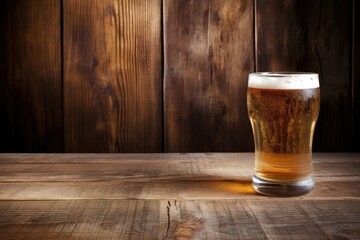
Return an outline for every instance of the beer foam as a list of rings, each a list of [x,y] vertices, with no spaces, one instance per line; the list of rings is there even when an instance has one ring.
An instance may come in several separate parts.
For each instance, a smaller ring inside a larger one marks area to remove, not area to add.
[[[248,87],[251,88],[274,89],[300,89],[319,88],[319,83],[318,74],[314,73],[284,73],[280,72],[276,73],[270,72],[258,72],[256,73],[251,73],[249,76]]]

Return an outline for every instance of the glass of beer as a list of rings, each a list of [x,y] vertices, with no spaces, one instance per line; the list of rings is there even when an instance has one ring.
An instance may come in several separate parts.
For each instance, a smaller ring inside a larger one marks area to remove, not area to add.
[[[294,73],[258,72],[260,73],[250,73],[248,83],[247,100],[248,112],[252,127],[255,145],[255,172],[253,178],[253,187],[256,192],[267,195],[276,196],[297,196],[305,194],[311,191],[314,186],[313,170],[312,165],[312,144],[315,125],[318,117],[320,105],[320,92],[318,74],[314,73]]]

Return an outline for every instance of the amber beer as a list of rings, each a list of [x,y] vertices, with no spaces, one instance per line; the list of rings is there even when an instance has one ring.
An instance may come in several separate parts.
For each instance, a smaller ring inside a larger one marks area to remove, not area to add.
[[[253,130],[255,146],[255,173],[253,179],[253,186],[255,190],[261,193],[271,195],[301,195],[310,191],[314,185],[312,163],[312,144],[314,129],[319,112],[320,100],[320,93],[318,75],[313,73],[254,73],[249,75],[248,93],[247,97],[248,111]]]

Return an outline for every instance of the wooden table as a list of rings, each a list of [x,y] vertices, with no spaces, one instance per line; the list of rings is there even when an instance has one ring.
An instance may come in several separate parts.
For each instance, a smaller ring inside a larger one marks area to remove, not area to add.
[[[301,197],[281,198],[263,196],[254,193],[251,186],[254,162],[254,153],[198,153],[196,154],[0,154],[0,239],[176,239],[360,239],[360,154],[314,154],[314,163],[316,187],[310,194]]]

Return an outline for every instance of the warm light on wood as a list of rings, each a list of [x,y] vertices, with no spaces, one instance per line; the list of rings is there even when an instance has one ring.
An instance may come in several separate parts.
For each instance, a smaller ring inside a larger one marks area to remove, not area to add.
[[[266,197],[252,192],[251,179],[254,168],[254,153],[199,153],[197,154],[0,154],[0,239],[65,239],[177,239],[275,239],[289,236],[294,239],[323,238],[334,236],[338,238],[357,239],[360,235],[359,215],[360,193],[360,175],[359,154],[314,154],[315,189],[309,194],[301,197],[287,198]]]

